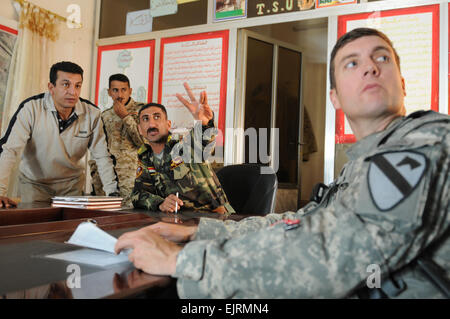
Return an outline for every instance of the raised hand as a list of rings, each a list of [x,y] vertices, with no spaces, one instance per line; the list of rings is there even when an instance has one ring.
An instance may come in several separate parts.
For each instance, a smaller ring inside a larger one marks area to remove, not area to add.
[[[207,96],[206,91],[201,91],[199,101],[197,101],[193,94],[191,89],[187,83],[183,83],[183,84],[191,102],[187,101],[182,95],[177,93],[176,96],[181,103],[190,111],[194,118],[194,119],[202,121],[202,124],[205,125],[213,118],[213,112],[209,106],[207,100]]]

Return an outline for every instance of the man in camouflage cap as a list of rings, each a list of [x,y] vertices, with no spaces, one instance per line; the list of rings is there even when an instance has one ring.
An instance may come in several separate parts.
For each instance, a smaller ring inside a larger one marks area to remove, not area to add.
[[[128,77],[123,74],[115,74],[110,76],[108,93],[113,101],[113,106],[101,113],[102,118],[107,136],[108,146],[110,152],[115,158],[115,168],[119,181],[120,196],[124,198],[123,202],[123,206],[132,206],[130,198],[131,192],[134,186],[135,172],[137,168],[137,152],[143,141],[137,127],[138,117],[138,111],[145,104],[134,101],[131,96],[132,90]],[[105,195],[102,189],[102,184],[94,161],[89,161],[91,171],[93,190],[94,195]]]
[[[449,190],[450,176],[450,116],[430,111],[418,111],[406,117],[404,108],[405,82],[401,75],[399,58],[389,39],[376,29],[358,28],[339,38],[331,54],[330,77],[331,85],[330,98],[335,108],[344,110],[358,142],[348,150],[349,161],[343,168],[338,178],[326,188],[323,196],[298,211],[248,218],[238,222],[201,218],[198,227],[159,223],[121,236],[114,249],[132,248],[129,258],[137,268],[151,274],[168,275],[178,278],[177,285],[178,295],[183,298],[339,298],[354,297],[431,298],[448,296],[450,260],[449,226],[450,222]],[[178,242],[193,240],[182,247],[165,239]]]
[[[185,83],[185,88],[191,101],[189,102],[177,93],[177,98],[188,108],[196,121],[194,127],[181,141],[173,138],[169,131],[172,122],[167,118],[167,111],[163,105],[154,103],[147,104],[141,108],[138,115],[139,119],[139,132],[144,136],[148,143],[141,146],[138,152],[139,163],[136,172],[135,185],[131,197],[133,205],[137,208],[143,208],[153,211],[173,212],[182,207],[197,210],[207,210],[223,214],[232,214],[235,210],[231,207],[220,183],[209,163],[203,157],[204,155],[210,153],[214,147],[215,136],[214,115],[208,104],[206,92],[201,92],[199,101],[196,100],[189,86]]]

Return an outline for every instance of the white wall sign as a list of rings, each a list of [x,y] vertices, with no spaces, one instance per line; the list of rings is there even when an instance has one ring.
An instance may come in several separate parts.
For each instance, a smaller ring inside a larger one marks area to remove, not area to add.
[[[161,39],[161,59],[158,100],[167,108],[168,116],[172,123],[172,127],[176,132],[193,127],[194,121],[193,117],[183,104],[179,102],[175,94],[180,93],[189,100],[182,83],[187,82],[193,91],[194,96],[198,99],[202,90],[207,92],[208,103],[215,115],[216,126],[223,132],[225,120],[226,94],[226,78],[228,43],[228,31],[220,31],[216,33],[195,35],[184,37]],[[220,132],[217,141],[219,146],[222,142]]]
[[[127,12],[126,33],[127,35],[148,32],[152,32],[152,17],[150,14],[150,9],[145,9],[147,10],[143,10],[131,12]]]
[[[344,33],[360,27],[366,27],[378,29],[387,35],[392,42],[400,58],[401,72],[405,80],[406,91],[405,106],[407,114],[424,109],[437,109],[438,97],[436,72],[438,72],[437,55],[438,40],[435,28],[439,19],[436,5],[387,11],[377,11],[371,14],[359,14],[340,17]],[[353,142],[347,139],[353,134],[346,117],[344,123],[344,131],[336,134],[344,138],[343,143]]]
[[[161,16],[173,14],[177,13],[178,6],[177,1],[178,0],[150,0],[150,12],[152,17],[156,17]]]

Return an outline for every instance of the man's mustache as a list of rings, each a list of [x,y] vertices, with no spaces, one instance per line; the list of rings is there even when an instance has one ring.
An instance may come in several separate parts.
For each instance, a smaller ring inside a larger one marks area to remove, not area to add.
[[[158,132],[160,131],[156,128],[148,128],[147,130],[147,134],[149,134],[153,132]]]

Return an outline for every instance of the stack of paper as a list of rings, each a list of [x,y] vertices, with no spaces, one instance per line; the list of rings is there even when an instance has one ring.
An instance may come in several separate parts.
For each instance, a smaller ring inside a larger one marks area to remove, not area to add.
[[[118,197],[104,196],[57,196],[52,198],[52,207],[62,207],[77,208],[90,209],[113,210],[120,210],[122,206],[122,198]]]

